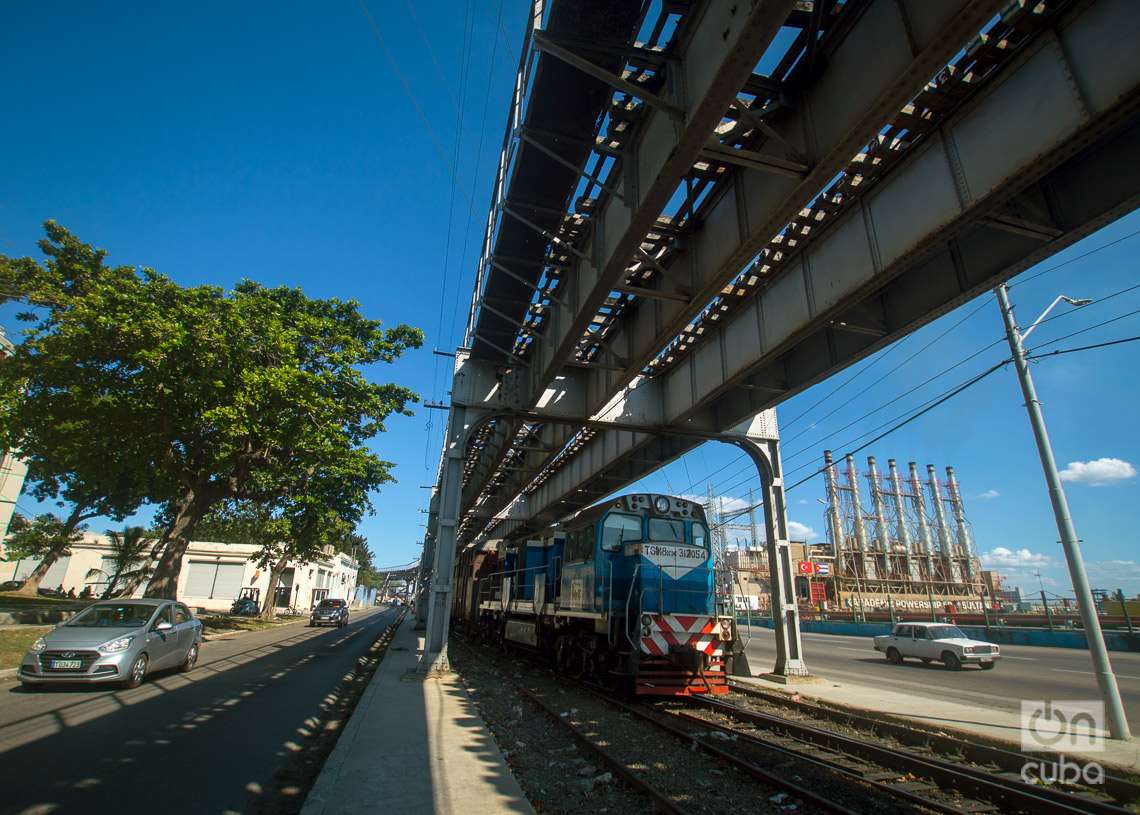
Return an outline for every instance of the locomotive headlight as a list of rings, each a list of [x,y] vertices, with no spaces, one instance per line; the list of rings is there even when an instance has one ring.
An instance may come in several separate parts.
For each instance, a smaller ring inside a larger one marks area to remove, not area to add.
[[[665,514],[669,512],[670,506],[669,499],[664,496],[658,496],[654,502],[654,508],[658,513]]]
[[[641,616],[641,622],[644,627],[649,627],[652,622],[652,616],[646,613]]]

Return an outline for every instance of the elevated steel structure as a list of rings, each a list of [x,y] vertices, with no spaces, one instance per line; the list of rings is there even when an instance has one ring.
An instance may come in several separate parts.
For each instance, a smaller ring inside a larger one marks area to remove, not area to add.
[[[1128,0],[942,0],[760,0],[754,3],[664,2],[653,19],[635,4],[557,0],[536,3],[528,25],[492,199],[464,346],[458,353],[447,438],[429,523],[425,562],[433,570],[438,601],[420,604],[445,617],[452,548],[481,536],[531,531],[592,503],[712,437],[765,448],[761,471],[779,546],[783,510],[774,419],[766,418],[758,436],[752,418],[1135,208],[1140,187],[1140,50],[1140,8]],[[779,670],[802,670],[793,633],[780,636]],[[442,622],[429,632],[429,653],[441,647]]]

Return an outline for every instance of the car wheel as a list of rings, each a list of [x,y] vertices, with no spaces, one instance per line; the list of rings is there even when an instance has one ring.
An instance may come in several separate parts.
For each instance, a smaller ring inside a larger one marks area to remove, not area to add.
[[[197,643],[193,643],[189,649],[180,667],[180,672],[189,672],[196,664],[199,654],[199,646]]]
[[[903,659],[901,653],[896,648],[890,647],[886,653],[886,658],[891,664],[899,665],[903,663]]]
[[[140,654],[132,664],[128,678],[124,683],[127,688],[135,688],[142,684],[146,674],[148,663],[148,657],[144,654]]]
[[[961,669],[961,662],[957,655],[952,652],[946,651],[941,656],[941,661],[948,670],[957,671]]]
[[[982,662],[981,661],[980,666],[982,670],[992,670],[996,666],[996,662],[992,661]]]

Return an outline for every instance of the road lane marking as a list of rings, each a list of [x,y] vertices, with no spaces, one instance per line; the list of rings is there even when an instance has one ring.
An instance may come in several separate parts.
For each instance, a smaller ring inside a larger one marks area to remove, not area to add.
[[[1076,673],[1095,676],[1094,672],[1080,670],[1051,668],[1052,671],[1059,672]],[[1140,679],[1140,676],[1124,675],[1126,674],[1115,673],[1114,676],[1119,679],[1131,679],[1136,680]]]

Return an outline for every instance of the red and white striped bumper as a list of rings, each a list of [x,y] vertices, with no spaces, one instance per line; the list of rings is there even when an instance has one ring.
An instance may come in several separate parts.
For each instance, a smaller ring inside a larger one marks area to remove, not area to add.
[[[724,643],[730,640],[732,635],[731,621],[727,618],[722,620],[712,616],[643,614],[641,621],[642,625],[640,643],[642,653],[653,656],[665,656],[677,650],[691,649],[702,652],[711,658],[723,657]]]

